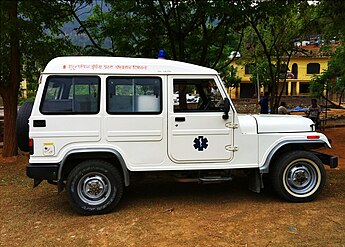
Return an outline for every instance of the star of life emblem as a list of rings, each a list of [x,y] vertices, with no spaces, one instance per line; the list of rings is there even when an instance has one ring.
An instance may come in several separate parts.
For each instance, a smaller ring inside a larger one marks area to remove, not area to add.
[[[199,151],[204,151],[204,149],[207,149],[208,145],[208,140],[207,138],[202,136],[198,136],[198,137],[194,139],[194,145],[193,145],[195,149],[197,149]]]

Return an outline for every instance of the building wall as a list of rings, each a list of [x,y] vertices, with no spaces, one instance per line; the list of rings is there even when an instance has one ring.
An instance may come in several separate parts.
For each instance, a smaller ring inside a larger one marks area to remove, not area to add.
[[[307,72],[308,64],[315,63],[320,65],[320,70],[318,74],[321,74],[327,67],[329,59],[328,57],[296,57],[290,59],[288,68],[291,73],[296,71],[292,71],[293,64],[297,64],[297,78],[296,76],[292,79],[287,79],[287,84],[285,85],[281,82],[280,88],[284,87],[283,95],[292,96],[304,96],[308,95],[309,89],[308,89],[310,81],[312,78],[313,74]],[[241,86],[237,91],[232,89],[230,93],[232,98],[238,98],[242,95],[248,96],[251,92],[247,90],[256,91],[257,86],[256,82],[254,85],[251,81],[251,74],[245,74],[245,59],[241,59],[236,61],[230,64],[237,68],[237,74],[241,79],[241,83],[242,87],[246,92],[241,91]],[[261,87],[260,90],[262,94],[265,89]],[[251,87],[249,83],[253,85]]]

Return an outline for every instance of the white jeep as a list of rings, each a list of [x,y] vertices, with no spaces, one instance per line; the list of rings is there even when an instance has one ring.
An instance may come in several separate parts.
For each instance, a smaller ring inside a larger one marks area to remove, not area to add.
[[[312,121],[304,117],[276,115],[238,115],[216,70],[181,62],[159,59],[122,58],[116,57],[58,57],[49,62],[41,76],[34,105],[24,105],[19,112],[19,136],[19,143],[22,150],[30,150],[30,159],[27,168],[27,175],[34,180],[34,186],[45,180],[58,186],[59,192],[65,187],[72,207],[81,214],[97,214],[109,212],[114,209],[122,197],[124,186],[130,185],[132,175],[138,173],[163,172],[179,179],[203,182],[213,182],[230,181],[235,170],[244,170],[249,177],[249,188],[258,193],[263,186],[262,174],[268,174],[277,193],[286,200],[294,202],[303,202],[315,199],[321,192],[325,184],[326,174],[323,164],[337,168],[338,158],[314,151],[322,147],[330,147],[330,143],[324,135],[316,132]],[[25,130],[29,119],[29,135]]]

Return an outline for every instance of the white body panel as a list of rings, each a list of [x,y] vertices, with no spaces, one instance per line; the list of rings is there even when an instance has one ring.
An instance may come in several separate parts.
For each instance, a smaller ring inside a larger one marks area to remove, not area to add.
[[[264,114],[262,115],[254,115],[258,123],[258,133],[278,133],[301,132],[307,132],[311,130],[311,125],[314,123],[308,118],[298,116],[286,115],[278,115]]]
[[[215,70],[191,64],[169,60],[161,59],[134,58],[122,57],[85,57],[59,57],[54,59],[49,62],[44,70],[43,74],[91,74],[98,75],[107,74],[118,75],[122,74],[129,75],[162,75],[175,74],[173,75],[181,74],[185,75],[192,74],[214,75],[218,73]]]

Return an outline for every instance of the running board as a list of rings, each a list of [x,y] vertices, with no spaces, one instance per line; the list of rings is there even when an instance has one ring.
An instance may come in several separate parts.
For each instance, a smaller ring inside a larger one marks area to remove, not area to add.
[[[225,182],[232,181],[232,177],[228,177],[214,176],[210,176],[206,177],[200,177],[199,180],[204,183],[210,183]]]

